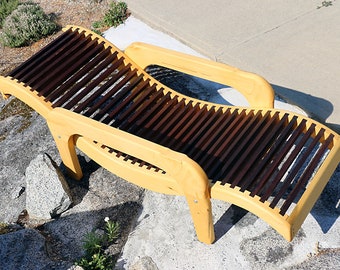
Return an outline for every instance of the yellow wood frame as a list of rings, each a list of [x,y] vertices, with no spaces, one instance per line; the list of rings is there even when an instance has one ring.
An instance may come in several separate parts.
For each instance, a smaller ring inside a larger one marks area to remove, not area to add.
[[[80,179],[82,174],[75,148],[78,148],[101,165],[117,175],[139,186],[158,192],[175,195],[184,195],[188,203],[198,238],[202,242],[210,244],[214,241],[214,232],[210,199],[214,198],[232,203],[244,208],[260,217],[275,229],[286,239],[290,242],[295,235],[340,161],[340,137],[336,134],[333,147],[291,214],[283,216],[279,214],[279,208],[270,209],[268,202],[261,203],[258,197],[252,197],[246,192],[240,192],[238,188],[230,188],[228,184],[223,185],[219,182],[212,184],[200,166],[194,161],[185,155],[123,131],[106,125],[81,115],[74,113],[62,108],[54,108],[34,91],[28,87],[12,78],[0,76],[0,90],[4,97],[13,95],[25,102],[45,118],[56,143],[62,159],[72,176],[76,179]],[[144,73],[150,80],[174,95],[184,96],[167,88],[145,73],[144,69],[148,66],[154,64],[170,68],[199,77],[231,86],[240,91],[247,99],[252,107],[266,112],[265,108],[273,108],[274,92],[269,83],[259,76],[219,63],[141,43],[135,43],[128,47],[124,55],[112,44],[103,38],[88,30],[77,26],[69,26],[64,29],[70,28],[84,30],[86,34],[103,41],[106,47],[111,46],[112,52],[116,51],[140,73]],[[103,145],[109,147],[145,161],[162,169],[165,173],[136,165],[117,157],[101,147]],[[306,118],[308,125],[315,123],[318,129],[325,128],[326,134],[335,133],[323,125],[303,116],[298,116],[299,122]],[[216,104],[193,99],[186,98],[210,107]],[[224,106],[225,111],[229,108],[237,109],[237,107]],[[279,114],[284,115],[285,111],[280,110]],[[278,110],[270,109],[274,113]],[[293,113],[289,112],[292,118]]]

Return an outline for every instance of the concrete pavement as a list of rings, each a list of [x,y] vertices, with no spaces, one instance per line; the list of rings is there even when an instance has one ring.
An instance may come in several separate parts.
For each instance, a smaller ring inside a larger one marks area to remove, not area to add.
[[[319,121],[325,122],[335,130],[340,131],[340,97],[339,93],[340,81],[339,67],[340,63],[340,2],[315,0],[310,1],[298,0],[276,1],[267,0],[261,1],[238,1],[234,0],[228,1],[221,0],[209,1],[191,1],[176,0],[166,1],[142,0],[125,0],[134,15],[154,27],[173,36],[203,54],[211,58],[263,76],[272,84],[277,93],[291,103],[298,105]]]

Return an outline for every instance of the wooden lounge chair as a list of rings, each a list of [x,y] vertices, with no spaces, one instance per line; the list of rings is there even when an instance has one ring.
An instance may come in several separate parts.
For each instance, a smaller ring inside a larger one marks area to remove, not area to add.
[[[288,240],[292,240],[338,165],[340,158],[340,136],[317,121],[289,112],[273,109],[274,94],[270,85],[261,77],[215,62],[139,43],[131,45],[123,54],[112,44],[89,30],[70,25],[59,37],[6,76],[0,78],[0,89],[4,96],[13,95],[28,104],[46,119],[63,161],[72,176],[78,180],[83,176],[75,150],[75,146],[104,167],[121,177],[144,188],[167,194],[184,195],[188,203],[199,240],[206,243],[215,241],[210,199],[214,198],[232,203],[250,211],[264,220]],[[144,70],[148,65],[159,65],[234,87],[243,93],[250,103],[250,108],[217,105],[185,96],[165,86],[147,74]]]

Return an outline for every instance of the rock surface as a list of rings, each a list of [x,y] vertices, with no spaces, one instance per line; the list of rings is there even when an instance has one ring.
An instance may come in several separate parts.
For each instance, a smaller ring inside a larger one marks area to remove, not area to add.
[[[36,219],[48,219],[53,218],[67,210],[70,206],[72,204],[71,193],[65,178],[55,162],[46,154],[39,154],[29,165],[26,170],[26,209],[30,217]]]
[[[158,268],[154,261],[153,261],[151,257],[143,257],[139,259],[127,270],[158,270]]]
[[[0,222],[10,223],[15,222],[18,216],[25,207],[26,203],[26,192],[21,191],[26,188],[25,172],[30,162],[40,154],[46,152],[55,160],[60,164],[60,160],[55,145],[43,118],[39,117],[36,113],[32,113],[30,120],[32,124],[21,132],[17,132],[18,126],[22,126],[20,122],[12,122],[4,120],[0,122],[0,126],[7,132],[4,140],[0,141],[0,187],[1,185],[0,194],[1,198],[0,203]]]
[[[58,269],[66,269],[72,265],[69,263],[55,261],[49,257],[45,250],[46,244],[46,239],[37,230],[31,229],[23,229],[21,230],[3,235],[0,236],[0,263],[0,269],[5,269],[9,270],[14,269]]]

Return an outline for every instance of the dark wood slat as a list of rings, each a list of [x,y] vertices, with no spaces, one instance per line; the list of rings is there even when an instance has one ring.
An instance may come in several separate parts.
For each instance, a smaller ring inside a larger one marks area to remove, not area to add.
[[[222,117],[217,120],[212,128],[199,139],[193,148],[189,151],[188,155],[194,159],[194,160],[198,161],[201,166],[205,167],[205,163],[207,158],[209,158],[207,154],[207,150],[211,148],[223,134],[223,133],[227,131],[228,127],[230,127],[237,117],[239,117],[238,109],[235,109],[231,114],[229,109]]]
[[[208,112],[208,107],[205,103],[205,105],[203,105],[200,111],[197,115],[197,122],[195,119],[195,124],[192,129],[192,131],[191,133],[190,133],[183,139],[187,140],[188,138],[189,140],[186,146],[183,150],[183,152],[187,153],[188,156],[193,156],[195,149],[192,147],[197,144],[193,142],[196,142],[201,138],[200,134],[201,128],[203,124],[208,118],[209,117]],[[193,134],[192,135],[190,138],[189,135],[189,134]],[[195,132],[193,132],[193,131],[197,131]]]
[[[266,185],[269,181],[271,176],[277,168],[290,149],[304,129],[306,124],[306,120],[303,120],[293,132],[289,138],[289,140],[284,143],[282,148],[280,149],[282,150],[277,151],[274,156],[267,165],[266,169],[263,174],[262,173],[259,177],[261,180],[254,189],[251,193],[250,196],[260,195],[260,193],[264,193],[262,191],[266,186]],[[271,188],[275,187],[280,180],[281,179],[275,179],[277,180],[270,183],[272,187],[268,189],[271,190]],[[257,177],[253,174],[253,178]],[[267,199],[269,197],[269,193],[268,195]]]
[[[185,99],[183,98],[179,101],[177,101],[177,97],[175,100],[174,98],[173,106],[172,106],[168,108],[164,108],[161,113],[157,115],[159,120],[156,124],[152,129],[152,130],[154,134],[153,136],[157,136],[157,133],[159,136],[159,132],[163,129],[163,127],[166,123],[170,121],[171,117],[175,112],[175,111],[180,110],[185,106]],[[162,115],[162,117],[159,117],[159,115]]]
[[[241,156],[238,157],[236,162],[230,169],[225,176],[225,180],[233,178],[231,186],[233,188],[241,183],[242,177],[246,172],[245,166],[248,166],[248,170],[252,164],[249,160],[254,160],[268,150],[268,146],[272,144],[272,142],[276,140],[278,134],[287,120],[287,115],[280,120],[279,119],[279,114],[277,111],[266,124],[264,127],[261,125],[257,125],[250,133],[246,138],[242,139],[242,143],[245,147],[246,144],[252,140],[250,144],[245,148],[241,148],[242,146],[238,147],[243,150],[241,150]],[[228,156],[228,160],[222,169],[225,171],[227,167],[229,159],[233,158],[233,156],[230,158]]]
[[[297,117],[295,115],[290,122],[286,121],[288,123],[283,130],[281,130],[279,135],[275,141],[274,141],[269,150],[261,159],[259,155],[253,155],[252,158],[248,159],[246,164],[244,164],[244,169],[240,173],[239,177],[245,178],[241,186],[241,190],[239,190],[243,192],[247,189],[252,192],[253,186],[259,183],[258,176],[265,166],[270,164],[269,161],[278,150],[282,144],[284,140],[286,140],[291,133],[293,128],[296,124]],[[288,114],[285,114],[281,121],[288,118]]]
[[[327,139],[321,146],[318,150],[316,154],[313,158],[309,163],[303,174],[300,178],[298,182],[290,193],[280,210],[280,215],[285,215],[290,206],[293,202],[298,194],[305,186],[310,179],[316,168],[319,164],[322,158],[325,154],[334,137],[333,133],[332,135],[329,135]],[[321,136],[318,135],[314,140],[316,145],[319,137],[320,139],[324,132],[323,128],[319,133]]]
[[[48,57],[35,66],[21,78],[21,81],[25,82],[25,85],[31,86],[42,78],[43,78],[48,74],[54,70],[59,64],[64,62],[66,58],[68,58],[71,53],[71,55],[87,41],[84,37],[84,32],[79,33],[81,34],[76,35],[70,40],[67,42],[54,53],[49,55]],[[90,37],[87,38],[90,39]]]
[[[145,126],[149,124],[151,120],[160,109],[165,106],[167,102],[171,101],[171,94],[169,91],[165,96],[163,93],[164,88],[162,88],[156,93],[160,93],[155,95],[154,95],[152,101],[150,98],[150,107],[145,109],[141,118],[136,121],[135,125],[129,129],[129,133],[130,132],[139,136],[142,136],[143,132],[144,129],[145,131]]]
[[[177,104],[178,102],[178,96],[176,95],[175,97],[171,98],[171,93],[169,92],[155,105],[160,108],[158,111],[155,108],[154,114],[149,116],[152,117],[144,124],[143,124],[143,128],[139,128],[142,126],[140,123],[137,127],[140,129],[135,133],[138,135],[144,138],[152,137],[152,135],[155,131],[155,126],[159,123],[160,119],[163,119],[165,115],[167,115],[171,108]],[[164,97],[169,97],[167,98]]]
[[[310,155],[313,149],[323,135],[325,130],[321,129],[318,133],[317,135],[308,146],[304,145],[306,148],[303,152],[298,158],[295,162],[293,169],[291,170],[290,171],[283,183],[283,184],[273,200],[270,205],[270,207],[274,208],[277,204],[279,201],[287,191],[290,186],[291,186],[294,179],[297,175],[299,171]],[[313,130],[314,132],[314,127]]]
[[[201,109],[199,103],[197,103],[193,108],[193,109],[190,114],[188,114],[183,118],[181,120],[178,124],[179,127],[181,127],[179,131],[175,131],[177,128],[172,131],[173,132],[169,134],[170,137],[174,136],[175,141],[176,140],[180,140],[182,136],[190,132],[190,128],[197,118],[206,112],[207,112],[207,107],[206,103]],[[214,105],[212,110],[214,110],[215,106]],[[183,127],[180,126],[184,125],[183,126]],[[176,135],[174,134],[177,133]]]
[[[158,117],[159,121],[156,124],[150,131],[146,133],[145,138],[157,143],[163,137],[161,136],[165,136],[164,131],[165,130],[167,125],[176,114],[177,111],[181,111],[185,106],[185,98],[183,98],[179,101],[175,100],[174,104],[175,105],[166,110],[162,110],[162,117]]]
[[[36,53],[27,60],[10,72],[7,76],[10,76],[16,78],[20,81],[21,76],[32,69],[34,66],[38,65],[39,62],[43,60],[49,55],[58,49],[66,42],[71,38],[75,36],[77,32],[76,31],[72,32],[72,31],[73,30],[69,29],[67,31],[62,34],[57,38],[42,49]]]
[[[189,102],[189,103],[184,105],[181,109],[177,110],[176,110],[172,113],[171,118],[169,118],[166,124],[160,129],[158,134],[155,139],[157,142],[158,143],[162,145],[166,145],[167,137],[170,132],[175,128],[176,124],[177,123],[193,108],[192,103],[194,102],[190,101]]]
[[[48,95],[46,96],[45,101],[52,101],[57,97],[61,95],[76,84],[80,83],[80,79],[84,77],[85,75],[90,73],[90,72],[93,68],[107,57],[109,56],[111,47],[109,47],[99,53],[88,63],[74,74],[65,82],[57,89]]]
[[[130,70],[130,65],[124,66],[115,74],[111,77],[110,76],[118,67],[123,61],[124,60],[120,59],[116,62],[106,70],[100,74],[97,78],[93,80],[88,84],[84,90],[84,91],[89,93],[98,86],[99,88],[93,93],[85,100],[74,109],[75,112],[79,113],[82,111],[92,103],[95,99],[99,98],[102,93],[111,85],[115,83],[120,77],[123,73],[124,74]],[[104,82],[106,82],[100,88],[99,85]]]
[[[198,129],[195,134],[191,141],[195,143],[191,144],[192,150],[187,154],[196,161],[203,169],[207,168],[206,164],[204,162],[204,158],[210,157],[210,156],[206,154],[208,149],[208,142],[210,138],[209,135],[213,135],[211,133],[212,130],[210,129],[216,122],[216,118],[214,118],[219,116],[217,115],[215,110],[215,106],[213,106],[206,112],[202,118],[203,122],[202,120],[201,128]],[[208,160],[211,161],[211,159]],[[209,178],[209,173],[208,176]]]
[[[182,137],[181,141],[181,145],[178,146],[177,149],[182,149],[181,151],[186,154],[186,146],[190,147],[190,140],[193,138],[195,141],[194,136],[200,137],[199,136],[199,132],[201,128],[202,124],[201,124],[200,120],[203,116],[201,115],[206,111],[201,108],[193,117],[189,120],[185,129],[188,129],[188,132],[186,132],[182,135],[183,134],[178,134]],[[220,116],[223,114],[223,110],[221,106],[213,115],[213,117],[217,119],[215,120],[214,125],[213,124],[212,129],[217,126],[219,125],[219,124],[222,120]],[[202,137],[202,141],[208,140],[210,138],[208,133],[207,133],[203,139]],[[198,102],[196,106],[200,105]],[[177,138],[180,139],[180,137]],[[182,136],[185,135],[184,137]]]
[[[45,96],[49,94],[50,89],[53,89],[66,79],[85,62],[88,60],[83,55],[87,56],[89,49],[92,55],[93,55],[103,49],[103,43],[98,44],[98,40],[95,39],[78,49],[75,53],[71,55],[67,58],[61,63],[57,66],[54,67],[53,71],[45,75],[45,76],[35,83],[30,84],[32,88],[37,89],[40,96]]]
[[[97,89],[95,93],[94,93],[89,97],[83,103],[78,106],[80,107],[85,107],[92,102],[97,98],[106,90],[109,85],[114,83],[113,79],[111,78],[108,82],[103,85],[98,89]],[[71,103],[68,105],[73,106],[74,106],[76,101],[72,100],[74,93],[70,91],[64,95],[64,98],[68,100],[70,100]],[[93,88],[88,86],[89,87],[85,88],[84,92],[89,92],[94,89]],[[96,83],[100,83],[103,81],[95,80],[93,82],[94,86]],[[55,106],[58,106],[60,103],[61,102],[57,102]],[[120,79],[118,78],[120,77],[116,76],[115,80]],[[91,115],[87,114],[87,113],[86,111],[86,115],[89,116]],[[84,95],[82,92],[82,97],[84,97]]]
[[[220,153],[217,157],[218,161],[213,165],[209,165],[208,173],[213,179],[220,180],[222,184],[225,184],[230,176],[227,172],[229,167],[237,168],[233,165],[237,162],[238,157],[243,151],[247,151],[244,148],[248,142],[252,137],[252,133],[258,124],[258,122],[265,121],[266,118],[261,117],[263,111],[258,111],[255,116],[252,112],[246,116],[240,124],[240,130],[234,129],[231,135],[226,139],[224,144],[220,147]],[[237,134],[237,136],[234,135]]]
[[[197,122],[195,119],[195,124],[191,131],[186,136],[183,140],[187,141],[186,145],[184,146],[182,151],[188,154],[188,156],[192,156],[197,154],[196,158],[196,159],[201,165],[204,164],[204,160],[202,160],[202,154],[206,149],[201,147],[202,153],[197,153],[195,151],[196,145],[204,146],[208,149],[213,142],[219,135],[222,131],[224,127],[224,125],[228,125],[228,123],[231,119],[230,114],[230,108],[218,118],[214,123],[213,128],[215,136],[206,137],[200,136],[199,132],[203,122],[207,116],[202,115],[203,113],[206,114],[203,106],[198,115]],[[237,112],[235,109],[234,113],[236,116]],[[207,155],[203,155],[203,157],[207,157]]]
[[[178,139],[183,135],[181,134],[186,133],[187,128],[185,127],[190,126],[190,120],[194,118],[194,115],[200,111],[200,103],[196,103],[195,106],[192,106],[192,103],[189,102],[187,106],[189,107],[189,109],[187,113],[180,119],[179,120],[174,127],[168,134],[169,137],[174,137],[174,139]],[[207,106],[208,105],[204,105],[206,109]],[[190,107],[189,105],[190,103]]]
[[[106,89],[107,90],[113,85],[112,89],[110,90],[99,99],[95,104],[91,106],[86,113],[87,116],[91,115],[97,110],[106,102],[111,99],[115,100],[116,98],[119,99],[125,94],[130,91],[130,87],[125,87],[128,82],[130,82],[137,75],[137,71],[135,68],[134,70],[126,69],[124,73],[123,69],[122,68],[122,72],[113,77],[98,90],[99,91],[103,93]],[[141,80],[142,78],[140,75],[136,80],[137,82]],[[104,110],[98,113],[103,114],[107,108],[104,108]],[[124,90],[122,89],[124,86],[125,88]],[[115,96],[117,93],[118,97]]]
[[[131,83],[130,87],[125,89],[117,94],[112,102],[109,103],[103,110],[104,112],[115,106],[117,106],[116,108],[110,112],[110,117],[113,118],[125,107],[129,105],[130,102],[140,94],[141,94],[144,89],[148,86],[149,86],[150,79],[142,80],[144,75],[140,74],[133,83]],[[126,97],[123,102],[121,102],[117,105],[118,101],[125,97],[126,95]],[[130,91],[132,92],[128,95],[129,90]]]
[[[155,127],[158,133],[153,140],[158,143],[163,140],[163,139],[167,134],[171,128],[175,121],[174,119],[178,119],[179,115],[178,112],[182,112],[183,114],[183,111],[186,106],[185,102],[186,98],[182,98],[169,112],[164,118],[160,120],[158,124]]]
[[[229,126],[225,126],[226,128],[222,135],[214,144],[212,148],[208,150],[208,154],[218,157],[233,138],[231,135],[233,134],[237,134],[240,129],[241,129],[243,124],[245,124],[248,119],[249,121],[249,119],[246,114],[246,110],[242,110],[235,118],[230,124]]]
[[[130,103],[134,98],[138,96],[141,92],[148,84],[149,80],[143,81],[142,82],[143,76],[142,74],[137,77],[136,77],[130,82],[128,86],[123,86],[125,87],[121,90],[117,91],[117,90],[122,87],[118,84],[108,93],[104,96],[108,97],[112,96],[112,99],[104,108],[100,109],[99,113],[100,115],[104,115],[105,114],[111,110],[110,114],[112,118],[120,111]],[[114,110],[111,109],[117,106]],[[114,93],[118,93],[116,94],[113,96]]]
[[[284,162],[277,175],[276,175],[266,193],[262,196],[261,197],[260,201],[263,202],[269,198],[273,193],[276,188],[276,187],[280,182],[282,178],[296,158],[307,141],[309,139],[315,128],[315,124],[312,124],[305,134],[304,133],[301,139],[300,137],[300,141],[298,141],[293,151],[292,152]],[[276,201],[275,197],[273,201]]]
[[[138,121],[144,117],[144,116],[148,111],[152,103],[156,103],[157,101],[163,97],[163,87],[159,90],[156,89],[156,85],[154,83],[150,88],[150,85],[146,91],[145,95],[141,95],[141,98],[138,98],[137,102],[134,102],[134,108],[131,108],[130,111],[134,111],[133,115],[132,115],[128,118],[126,122],[126,127],[124,124],[122,127],[132,133],[135,134],[136,130],[135,132],[132,131],[137,129],[136,128],[140,129],[141,127],[136,124],[136,122],[140,122]]]
[[[166,117],[170,111],[172,107],[177,105],[179,101],[178,100],[179,97],[176,95],[174,98],[170,99],[166,106],[162,107],[162,109],[155,114],[152,118],[145,126],[145,130],[148,131],[144,136],[146,138],[152,136],[149,136],[150,132],[152,133],[156,132],[156,128],[160,121]]]
[[[222,136],[218,139],[211,149],[208,150],[208,156],[213,157],[220,161],[220,157],[223,152],[231,149],[230,145],[236,145],[237,141],[241,138],[241,136],[245,131],[245,127],[249,122],[253,116],[254,111],[249,112],[247,115],[244,109],[235,119],[232,123],[225,131]],[[220,162],[216,162],[215,159],[210,158],[206,163],[206,171],[208,175],[212,175],[218,169],[221,164]]]
[[[270,132],[266,131],[262,132],[260,129],[256,134],[254,134],[255,138],[254,139],[249,146],[247,150],[249,150],[251,154],[247,156],[244,152],[238,161],[234,166],[241,166],[242,162],[242,170],[238,170],[235,175],[235,181],[237,185],[241,187],[240,191],[245,191],[245,186],[249,186],[251,184],[244,181],[244,177],[247,173],[249,171],[254,167],[257,160],[264,159],[268,154],[273,145],[278,139],[284,127],[288,120],[288,114],[285,114],[281,119],[274,127],[270,128]]]
[[[31,70],[31,72],[25,74],[27,75],[23,79],[25,85],[29,85],[32,88],[36,90],[44,90],[37,87],[37,83],[38,84],[48,76],[54,73],[57,68],[66,61],[66,59],[73,55],[76,49],[80,48],[88,41],[77,36],[74,38],[78,38],[78,40],[71,40],[57,51],[55,54],[51,55],[38,65]],[[75,47],[72,42],[76,42],[77,44]],[[40,94],[39,92],[40,96],[43,96]]]
[[[221,110],[216,110],[216,106],[212,106],[202,117],[202,121],[197,122],[197,125],[192,129],[193,130],[188,132],[188,134],[196,134],[192,136],[191,142],[192,141],[196,141],[195,146],[201,150],[206,149],[206,143],[209,139],[211,135],[211,127],[214,125],[221,114]],[[196,154],[197,159],[196,159],[198,163],[199,161],[198,155],[199,157],[199,152]],[[185,138],[182,140],[184,143]],[[189,139],[187,136],[187,140]]]
[[[205,131],[208,125],[206,124],[211,124],[210,122],[208,123],[207,122],[210,118],[215,112],[215,107],[211,107],[208,111],[207,106],[205,103],[201,109],[202,113],[199,114],[199,118],[192,129],[192,133],[188,133],[194,135],[190,138],[191,137],[184,138],[185,140],[190,139],[187,144],[187,147],[184,147],[182,151],[195,160],[199,160],[199,157],[206,142],[206,139],[204,131]]]
[[[62,106],[67,109],[71,110],[72,109],[79,113],[82,111],[82,106],[86,106],[84,103],[75,108],[72,108],[87,95],[98,85],[110,75],[116,68],[122,64],[123,60],[124,59],[120,59],[116,61],[110,66],[111,62],[115,61],[116,55],[115,54],[108,57],[92,70],[80,81],[79,81],[68,90],[69,92],[74,93],[72,100],[66,98],[66,95],[59,99],[54,105],[54,107]],[[98,74],[100,74],[98,78]],[[83,89],[81,88],[86,87]]]
[[[206,111],[202,117],[202,118],[197,124],[199,127],[199,129],[197,129],[195,134],[189,142],[190,145],[195,144],[196,147],[200,149],[206,149],[206,142],[207,138],[204,133],[210,124],[212,124],[209,120],[215,113],[215,106],[212,107]],[[204,104],[203,108],[205,106]]]
[[[61,86],[65,83],[69,84],[71,82],[68,82],[73,76],[90,62],[95,55],[98,55],[104,48],[103,44],[99,44],[96,46],[90,46],[84,50],[81,56],[76,57],[73,62],[70,58],[69,62],[60,67],[63,72],[59,72],[56,69],[56,73],[54,77],[44,83],[43,81],[42,85],[44,84],[44,90],[39,91],[41,95],[46,97],[60,86]]]
[[[260,139],[266,140],[262,137],[268,132],[272,137],[271,129],[278,118],[278,113],[276,113],[271,117],[269,111],[263,116],[261,117],[263,111],[259,111],[254,117],[254,121],[248,125],[247,130],[245,127],[243,134],[240,134],[240,141],[234,141],[228,150],[220,157],[224,164],[220,170],[219,174],[217,174],[216,178],[221,179],[222,184],[231,183],[231,187],[233,188],[241,182],[241,178],[232,177],[237,170],[243,170],[243,165],[240,169],[240,165],[243,164],[245,158],[250,158],[253,153],[252,152],[253,148],[258,145]],[[261,118],[259,120],[255,122],[257,118]],[[258,149],[254,152],[259,152]]]
[[[157,91],[156,86],[155,84],[150,87],[148,87],[144,92],[143,90],[143,94],[138,97],[130,107],[118,116],[116,117],[115,121],[114,126],[119,127],[124,130],[125,130],[129,129],[130,125],[136,121],[137,121],[138,117],[140,117],[140,108],[138,107],[142,106],[145,101],[149,98],[151,94],[155,93]],[[107,122],[111,122],[114,116],[110,114],[104,121]]]

